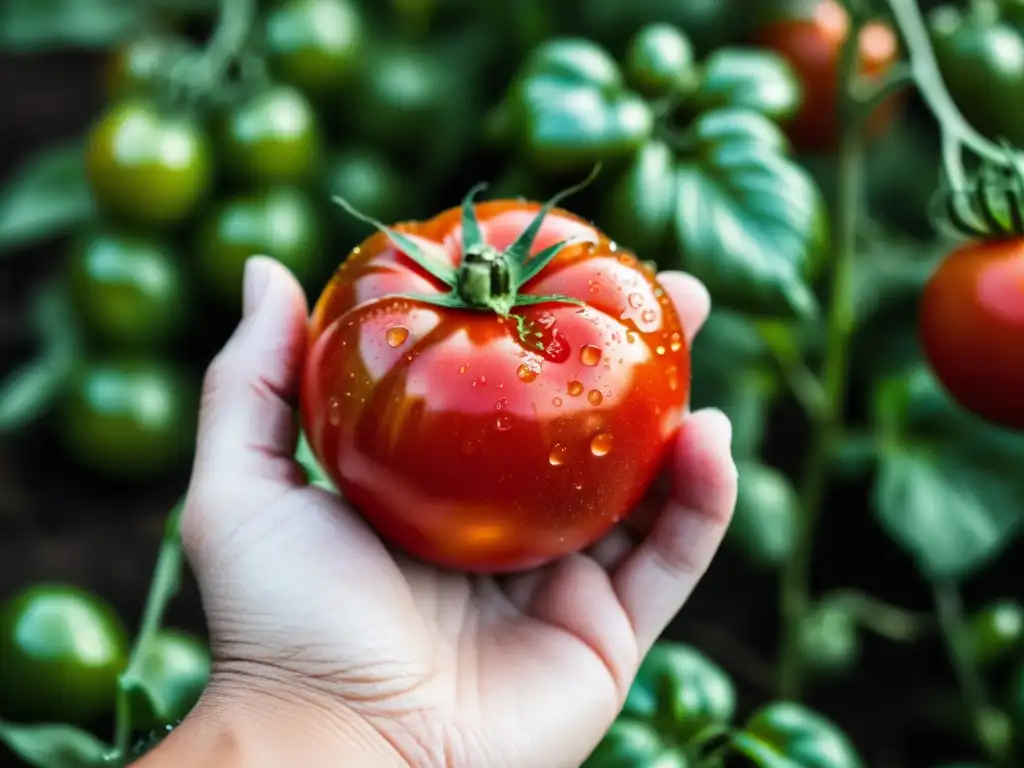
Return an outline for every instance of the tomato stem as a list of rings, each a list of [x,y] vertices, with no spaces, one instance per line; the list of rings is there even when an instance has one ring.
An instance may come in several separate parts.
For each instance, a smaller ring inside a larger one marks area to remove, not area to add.
[[[804,673],[799,631],[811,607],[810,583],[814,538],[827,485],[831,456],[842,433],[846,394],[849,344],[854,325],[852,269],[856,246],[856,224],[860,209],[860,189],[862,178],[862,121],[854,114],[857,107],[854,86],[858,73],[859,32],[867,21],[861,13],[851,13],[851,25],[841,53],[839,71],[840,95],[837,107],[842,125],[839,150],[836,238],[831,276],[827,337],[822,378],[824,402],[820,417],[812,423],[812,433],[799,490],[801,504],[794,553],[783,568],[780,586],[780,611],[782,619],[782,635],[780,645],[779,684],[781,697],[797,702],[801,697]]]
[[[507,256],[495,249],[485,246],[473,248],[464,253],[462,263],[458,271],[457,290],[460,297],[469,307],[482,309],[498,306],[510,306],[515,294],[515,286],[512,279],[512,270]]]

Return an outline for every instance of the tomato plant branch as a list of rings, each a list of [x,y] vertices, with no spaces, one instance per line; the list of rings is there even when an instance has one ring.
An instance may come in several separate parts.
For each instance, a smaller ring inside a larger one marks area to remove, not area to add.
[[[944,83],[930,42],[925,24],[915,0],[889,0],[889,6],[907,47],[913,78],[922,97],[940,125],[942,135],[944,171],[950,184],[956,191],[962,189],[965,181],[961,150],[964,145],[985,160],[999,166],[1007,165],[1008,157],[1005,147],[989,140],[969,124],[957,107]]]
[[[131,711],[131,696],[143,687],[141,668],[160,629],[167,606],[180,587],[183,565],[183,555],[180,536],[179,524],[184,502],[180,501],[171,512],[167,521],[139,630],[134,642],[127,666],[118,679],[115,707],[115,754],[119,765],[126,765],[132,732]]]
[[[986,715],[990,710],[987,694],[981,678],[971,662],[965,621],[959,588],[956,584],[944,581],[934,584],[933,596],[938,624],[966,706],[970,716],[975,736],[992,761],[999,766],[1006,763],[1006,748],[988,726],[989,720]]]
[[[934,629],[935,621],[931,614],[914,612],[888,603],[871,595],[855,590],[845,590],[833,594],[833,602],[847,611],[857,621],[858,625],[882,637],[895,642],[912,642],[920,639]]]
[[[862,167],[861,122],[850,115],[858,106],[853,94],[853,88],[858,72],[858,51],[860,32],[867,20],[861,13],[852,13],[850,28],[842,50],[838,75],[840,84],[839,111],[842,126],[839,145],[837,213],[834,258],[831,268],[830,298],[822,382],[825,403],[824,417],[814,424],[799,490],[801,504],[793,556],[786,563],[781,574],[780,603],[782,626],[779,673],[780,696],[795,701],[800,699],[803,677],[800,628],[810,608],[810,581],[814,536],[824,497],[834,445],[841,435],[846,394],[849,342],[854,323],[852,284]]]

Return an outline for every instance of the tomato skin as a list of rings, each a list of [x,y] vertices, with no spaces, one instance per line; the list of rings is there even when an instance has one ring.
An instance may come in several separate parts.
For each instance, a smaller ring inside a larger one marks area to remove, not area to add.
[[[174,339],[185,327],[188,302],[188,285],[176,253],[158,239],[105,228],[95,228],[86,232],[72,248],[67,270],[69,292],[77,316],[95,343],[119,349],[154,349]]]
[[[587,305],[547,304],[523,308],[542,349],[521,340],[514,322],[485,311],[447,309],[386,295],[440,291],[444,288],[378,234],[366,240],[341,266],[314,308],[301,395],[302,420],[313,450],[336,485],[386,540],[429,562],[469,572],[505,572],[533,567],[588,546],[630,511],[654,478],[681,423],[690,383],[689,350],[676,311],[649,271],[584,220],[558,208],[545,218],[532,253],[571,237],[579,238],[525,287],[525,293],[575,296]],[[488,244],[501,250],[510,245],[540,209],[536,203],[501,200],[476,205],[475,210]],[[460,210],[453,208],[428,221],[396,226],[454,266],[461,262]]]
[[[237,181],[257,186],[276,184],[302,183],[311,176],[317,165],[320,154],[320,130],[313,106],[299,89],[288,86],[276,86],[254,95],[234,108],[226,115],[221,126],[220,144],[225,169]]]
[[[773,20],[759,29],[753,38],[756,44],[776,51],[790,62],[803,83],[804,101],[799,113],[785,127],[798,150],[819,151],[833,149],[838,142],[839,128],[837,111],[838,97],[838,70],[842,48],[848,34],[850,22],[847,12],[837,0],[822,0],[813,3],[809,13],[803,16],[790,16]],[[872,21],[861,29],[859,44],[859,74],[868,80],[879,81],[891,70],[899,58],[898,40],[892,28],[883,21]],[[872,137],[883,133],[893,121],[897,100],[891,99],[876,108],[864,127],[866,135]]]
[[[952,252],[939,266],[925,287],[919,308],[919,332],[924,354],[942,386],[965,408],[992,423],[1024,431],[1024,338],[1024,239],[966,244]]]
[[[0,717],[14,717],[28,721],[63,722],[85,726],[113,709],[117,678],[127,662],[128,641],[126,632],[114,609],[99,597],[77,587],[57,584],[40,584],[26,588],[8,599],[0,610]]]
[[[177,224],[192,214],[209,191],[212,175],[212,161],[207,137],[197,124],[188,118],[164,116],[154,105],[142,100],[131,100],[114,104],[89,131],[86,153],[86,175],[97,203],[110,216],[134,224],[161,226]]]

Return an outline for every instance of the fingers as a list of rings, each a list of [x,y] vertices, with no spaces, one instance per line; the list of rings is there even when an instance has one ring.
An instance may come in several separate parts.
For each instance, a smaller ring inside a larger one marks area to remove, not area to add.
[[[691,343],[709,315],[711,307],[711,299],[707,288],[696,278],[686,273],[675,271],[666,271],[658,274],[658,281],[668,294],[674,305],[684,330],[688,343]]]
[[[693,413],[686,420],[681,431],[670,469],[674,487],[647,536],[634,552],[626,558],[613,574],[613,585],[625,610],[630,618],[642,653],[647,651],[684,603],[712,560],[731,518],[737,495],[737,471],[730,452],[732,432],[730,421],[718,410],[708,409]]]
[[[204,384],[193,484],[200,487],[208,483],[245,483],[254,479],[279,478],[292,470],[291,457],[294,451],[297,433],[293,413],[305,351],[307,307],[303,291],[289,271],[277,262],[265,257],[253,257],[247,262],[243,290],[243,318],[230,339],[208,368]]]

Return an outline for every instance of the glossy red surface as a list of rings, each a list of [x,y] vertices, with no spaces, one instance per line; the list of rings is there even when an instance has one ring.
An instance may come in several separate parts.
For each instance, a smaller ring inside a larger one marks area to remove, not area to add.
[[[363,243],[340,268],[318,301],[311,322],[311,343],[302,384],[303,423],[313,449],[345,496],[387,540],[426,560],[462,570],[498,572],[532,567],[587,546],[623,517],[648,489],[681,422],[691,383],[689,351],[676,312],[651,273],[586,222],[557,208],[545,218],[532,253],[570,237],[578,238],[523,289],[527,294],[568,294],[587,305],[545,304],[515,310],[529,319],[534,335],[524,342],[514,322],[487,311],[445,309],[388,294],[440,292],[444,287],[378,234]],[[487,243],[502,250],[511,244],[540,209],[536,204],[497,200],[475,206]],[[454,265],[461,263],[460,211],[452,209],[427,222],[396,227]]]

